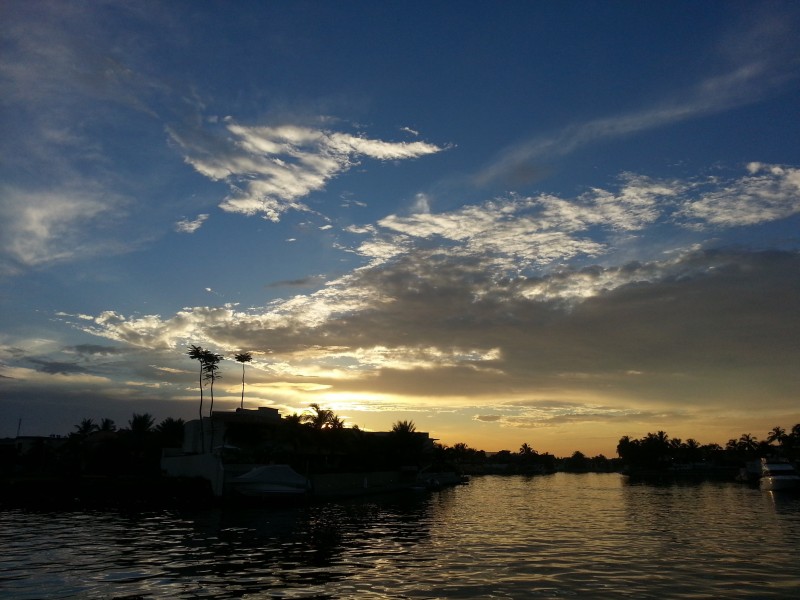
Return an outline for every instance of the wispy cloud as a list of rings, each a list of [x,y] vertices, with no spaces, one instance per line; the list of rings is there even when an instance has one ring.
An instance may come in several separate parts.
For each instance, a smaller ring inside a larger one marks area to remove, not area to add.
[[[784,20],[779,10],[755,10],[748,14],[748,21],[739,28],[735,28],[716,48],[716,63],[721,65],[718,72],[710,74],[694,85],[667,93],[663,102],[623,114],[612,115],[570,124],[553,133],[534,136],[506,149],[475,175],[473,179],[478,186],[498,182],[510,185],[529,183],[546,173],[545,164],[559,157],[566,156],[588,145],[621,138],[673,124],[718,113],[759,101],[784,89],[787,83],[797,79],[795,64],[798,45],[796,33],[796,16],[787,13]]]
[[[219,205],[223,210],[246,215],[260,215],[276,223],[287,210],[310,210],[301,200],[313,192],[322,190],[330,179],[357,165],[360,156],[383,161],[411,159],[442,151],[441,147],[425,142],[388,142],[340,132],[290,125],[273,127],[261,126],[242,126],[228,119],[221,132],[169,128],[170,135],[184,151],[186,161],[202,174],[213,180],[225,180],[231,187],[231,194]]]
[[[91,256],[101,252],[121,252],[122,244],[110,238],[104,239],[94,235],[97,229],[115,222],[125,214],[126,200],[90,185],[90,188],[36,191],[29,191],[7,187],[0,190],[3,199],[0,205],[0,246],[4,259],[0,263],[0,269],[7,274],[14,273],[21,268],[42,266]]]

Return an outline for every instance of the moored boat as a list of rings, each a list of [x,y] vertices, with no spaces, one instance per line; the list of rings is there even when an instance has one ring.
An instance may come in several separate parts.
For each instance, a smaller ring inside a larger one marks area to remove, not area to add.
[[[761,463],[761,477],[759,481],[759,487],[763,490],[769,491],[790,490],[800,490],[800,475],[793,466],[787,461],[773,460],[762,458]]]
[[[237,494],[252,498],[262,498],[266,499],[299,496],[306,494],[310,491],[310,484],[309,479],[295,471],[289,465],[262,465],[230,480],[231,489]]]

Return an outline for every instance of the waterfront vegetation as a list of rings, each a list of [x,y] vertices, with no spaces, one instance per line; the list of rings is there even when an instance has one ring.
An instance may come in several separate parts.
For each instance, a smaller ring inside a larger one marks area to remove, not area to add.
[[[224,420],[225,413],[214,413],[214,383],[221,378],[220,365],[225,357],[193,344],[186,354],[198,362],[199,412],[199,453],[216,452],[226,464],[287,464],[303,474],[346,473],[401,470],[412,473],[505,474],[537,475],[558,472],[601,472],[626,471],[632,473],[694,471],[714,469],[733,471],[762,456],[778,456],[795,461],[800,459],[800,423],[787,430],[777,425],[761,440],[749,433],[730,439],[724,447],[716,443],[703,444],[693,439],[671,438],[664,430],[635,439],[623,435],[616,447],[617,457],[587,456],[578,450],[565,458],[538,451],[525,441],[519,448],[489,453],[458,442],[450,446],[435,442],[427,433],[419,432],[414,421],[401,420],[394,423],[388,432],[369,432],[347,422],[331,410],[313,402],[305,411],[273,419]],[[126,426],[118,428],[112,419],[83,418],[69,434],[0,440],[0,475],[6,492],[10,481],[25,479],[69,478],[73,481],[87,478],[163,480],[160,460],[165,453],[174,453],[183,447],[186,422],[169,416],[159,423],[149,413],[134,413]],[[245,365],[253,360],[251,352],[239,352],[234,360],[242,366],[241,417],[257,411],[244,411]],[[206,405],[205,387],[209,393]]]
[[[749,433],[731,439],[723,446],[716,443],[702,444],[693,439],[672,438],[664,431],[650,433],[638,439],[622,436],[617,446],[617,457],[587,456],[578,450],[566,458],[539,452],[526,442],[518,449],[487,452],[459,443],[448,446],[431,440],[426,433],[418,432],[414,421],[396,421],[386,433],[367,432],[355,425],[347,427],[343,419],[331,410],[312,403],[306,411],[286,416],[271,423],[232,423],[227,425],[222,447],[227,461],[247,463],[286,463],[303,472],[353,472],[407,468],[475,474],[491,473],[542,474],[560,470],[574,472],[606,472],[623,470],[665,470],[706,466],[734,468],[762,456],[776,455],[791,460],[800,460],[800,423],[788,430],[776,426],[761,440]],[[185,421],[170,417],[157,424],[151,414],[134,412],[126,427],[119,427],[110,419],[83,418],[68,435],[24,439],[16,443],[10,438],[0,448],[0,472],[4,475],[31,473],[103,476],[156,476],[160,474],[160,459],[165,449],[182,447]],[[215,418],[201,419],[213,427]]]

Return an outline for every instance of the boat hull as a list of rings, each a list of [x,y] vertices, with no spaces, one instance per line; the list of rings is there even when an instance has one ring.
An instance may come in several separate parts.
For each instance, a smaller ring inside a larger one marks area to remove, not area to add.
[[[800,477],[796,476],[791,476],[779,477],[762,477],[760,481],[760,489],[767,491],[800,490]]]
[[[800,489],[800,476],[792,464],[785,460],[775,459],[771,460],[764,458],[761,461],[761,477],[759,482],[759,486],[762,490],[769,491],[794,490]]]

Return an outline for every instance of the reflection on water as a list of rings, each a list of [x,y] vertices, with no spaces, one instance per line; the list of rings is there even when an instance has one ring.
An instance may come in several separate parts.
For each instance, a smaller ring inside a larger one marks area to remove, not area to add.
[[[431,493],[290,508],[232,509],[123,515],[116,513],[58,513],[0,512],[0,595],[4,598],[159,598],[516,598],[577,596],[654,598],[669,597],[797,597],[800,586],[800,496],[765,493],[741,485],[721,483],[657,486],[631,485],[621,475],[558,475],[540,477],[482,477],[465,486]]]

